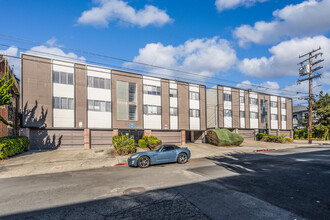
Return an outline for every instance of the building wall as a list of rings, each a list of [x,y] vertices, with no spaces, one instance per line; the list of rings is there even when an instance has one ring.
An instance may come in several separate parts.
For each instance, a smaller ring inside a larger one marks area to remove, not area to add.
[[[199,117],[193,117],[189,116],[189,120],[190,130],[200,130],[200,114],[201,114],[200,109],[200,90],[199,85],[189,84],[189,92],[199,93],[199,98],[198,100],[194,100],[190,98],[190,94],[189,97],[189,109],[198,110],[200,113],[199,112]]]
[[[22,107],[22,127],[53,127],[52,120],[53,116],[52,107],[52,69],[51,60],[46,58],[37,57],[35,56],[22,54],[21,65],[22,70],[21,75]]]
[[[232,88],[232,126],[235,128],[239,128],[240,126],[240,118],[239,114],[240,108],[240,104],[239,100],[240,94],[240,90]]]
[[[206,130],[206,90],[205,86],[200,86],[200,129],[202,130]]]
[[[278,118],[279,120],[278,115],[278,106],[277,108],[275,107],[270,107],[270,114],[273,115],[271,114],[277,115],[277,120],[271,119],[271,129],[276,129],[280,128],[277,126],[279,125]],[[271,96],[270,99],[271,102],[276,102],[277,104],[278,105],[279,105],[277,96]]]
[[[179,129],[182,130],[188,130],[190,129],[189,106],[189,84],[187,83],[182,82],[178,82],[178,107],[179,125]]]
[[[259,102],[257,105],[251,104],[249,104],[250,118],[250,128],[256,129],[259,128],[259,122],[258,118],[251,118],[251,112],[256,113],[259,115]],[[250,92],[249,94],[249,98],[258,99],[258,94],[254,92]]]
[[[244,92],[245,98],[245,108],[244,106],[245,112],[245,128],[250,128],[250,115],[249,100],[249,92],[247,91]]]
[[[245,94],[244,90],[239,90],[239,101],[238,99],[239,105],[239,111],[243,111],[245,112],[244,117],[240,117],[240,112],[239,115],[239,127],[242,128],[246,128],[246,116],[245,101],[246,101],[245,98]],[[244,101],[244,103],[241,103],[240,101],[240,97],[242,97]]]
[[[222,86],[218,86],[218,115],[219,113],[218,119],[218,123],[219,127],[224,127],[224,113],[223,96],[223,88]]]
[[[207,128],[217,128],[218,126],[218,93],[217,86],[213,86],[215,87],[209,88],[207,91],[206,89],[207,98],[206,103],[207,119],[206,117],[207,124]]]
[[[169,107],[172,108],[177,108],[177,116],[171,115],[170,116],[170,129],[173,130],[177,130],[178,128],[179,122],[178,118],[179,114],[178,103],[178,97],[170,97],[169,100]],[[178,83],[175,81],[170,80],[169,83],[169,89],[174,89],[178,91]]]
[[[161,128],[164,129],[170,129],[170,97],[169,95],[170,81],[165,79],[162,79],[161,82],[161,110],[162,108],[161,117]],[[175,126],[175,121],[174,124]]]
[[[75,127],[78,128],[83,128],[87,126],[87,108],[86,110],[87,102],[87,81],[86,83],[87,76],[86,69],[86,65],[76,64],[75,65],[75,92],[76,96],[75,111]]]

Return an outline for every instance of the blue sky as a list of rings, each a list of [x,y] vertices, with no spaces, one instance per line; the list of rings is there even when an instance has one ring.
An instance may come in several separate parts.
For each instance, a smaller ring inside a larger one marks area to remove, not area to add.
[[[165,1],[155,0],[89,0],[71,1],[63,0],[51,1],[37,0],[33,1],[15,0],[8,1],[2,0],[0,11],[2,17],[0,33],[45,43],[46,45],[34,44],[5,37],[0,35],[0,43],[12,47],[0,46],[0,50],[12,55],[17,55],[21,52],[27,52],[23,48],[85,59],[87,63],[93,61],[159,73],[172,78],[191,79],[202,82],[209,82],[255,89],[288,96],[303,97],[308,90],[305,84],[299,86],[295,84],[298,74],[298,55],[322,45],[324,56],[324,78],[314,83],[323,85],[315,88],[316,92],[322,90],[330,91],[329,73],[330,67],[330,18],[327,13],[330,9],[330,0],[317,1],[313,0],[300,1],[294,0],[180,0],[169,0]],[[56,49],[56,45],[107,55],[199,74],[201,77],[155,68],[151,68],[88,55],[63,49]],[[17,60],[11,58],[11,62],[19,72]],[[235,82],[231,83],[219,79],[227,79]],[[303,101],[296,99],[294,103],[303,103]],[[265,91],[265,87],[272,89]],[[263,86],[258,88],[255,84]]]

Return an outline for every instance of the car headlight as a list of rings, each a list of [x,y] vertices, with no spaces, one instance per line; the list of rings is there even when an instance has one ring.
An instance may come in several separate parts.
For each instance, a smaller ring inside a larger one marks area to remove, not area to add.
[[[138,157],[139,155],[137,153],[136,155],[132,155],[131,158],[132,159],[134,159]]]

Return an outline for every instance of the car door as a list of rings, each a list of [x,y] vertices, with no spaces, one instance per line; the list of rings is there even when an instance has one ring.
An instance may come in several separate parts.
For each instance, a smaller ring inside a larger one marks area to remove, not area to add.
[[[173,147],[174,146],[164,146],[161,152],[158,153],[157,160],[158,161],[162,163],[165,163],[172,162],[176,161],[176,152]]]

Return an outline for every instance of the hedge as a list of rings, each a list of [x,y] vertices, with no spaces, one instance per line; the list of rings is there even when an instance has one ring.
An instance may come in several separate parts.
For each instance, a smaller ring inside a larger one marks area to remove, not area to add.
[[[274,136],[276,135],[271,135],[264,133],[258,133],[257,136],[258,140],[260,140],[266,142],[284,143],[289,142],[293,142],[293,139],[285,136],[286,135]]]
[[[140,148],[144,148],[146,147],[150,149],[148,150],[152,150],[156,147],[162,144],[162,140],[159,140],[157,137],[153,136],[143,136],[142,139],[140,139],[138,143]]]
[[[238,146],[244,141],[243,137],[242,137],[238,134],[231,132],[227,129],[212,129],[207,131],[207,135],[206,135],[208,142],[214,145],[219,146]]]
[[[27,150],[29,144],[29,140],[27,137],[23,136],[7,136],[9,137],[4,137],[0,138],[0,159],[4,159],[14,155],[22,153],[26,150]]]

